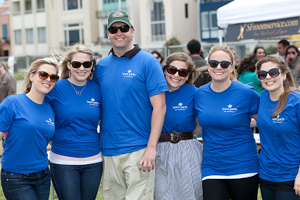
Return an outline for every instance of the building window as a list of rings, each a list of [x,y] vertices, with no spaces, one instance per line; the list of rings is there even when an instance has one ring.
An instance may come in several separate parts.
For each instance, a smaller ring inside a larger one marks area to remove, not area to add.
[[[84,44],[84,37],[83,24],[81,23],[79,24],[69,24],[64,26],[65,45],[66,46],[70,46],[76,43]]]
[[[44,12],[45,10],[44,0],[37,0],[37,12]]]
[[[25,0],[25,14],[33,13],[32,12],[32,7],[31,0]]]
[[[44,27],[40,27],[42,28],[38,28],[38,43],[46,43],[46,28]]]
[[[22,45],[22,31],[20,30],[15,30],[15,44],[18,45]]]
[[[215,11],[211,11],[209,12],[203,12],[201,13],[201,17],[202,35],[202,39],[218,38],[218,33],[217,16],[217,12]]]
[[[2,38],[3,40],[7,40],[8,38],[7,24],[2,24]]]
[[[20,10],[21,12],[20,7],[20,2],[12,2],[12,8],[11,9],[13,13],[13,15],[20,15]]]
[[[63,6],[64,10],[70,10],[81,9],[82,7],[82,0],[63,0]]]
[[[26,43],[29,44],[33,44],[34,43],[33,34],[33,29],[26,29]]]
[[[164,9],[164,5],[162,0],[153,0],[151,6],[151,25],[152,37],[152,41],[165,41],[165,22]]]

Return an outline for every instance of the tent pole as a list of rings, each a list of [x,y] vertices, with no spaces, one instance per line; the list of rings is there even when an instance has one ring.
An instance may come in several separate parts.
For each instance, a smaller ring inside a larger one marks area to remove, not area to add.
[[[218,32],[219,34],[219,44],[222,45],[223,41],[222,42],[223,30],[220,26]]]

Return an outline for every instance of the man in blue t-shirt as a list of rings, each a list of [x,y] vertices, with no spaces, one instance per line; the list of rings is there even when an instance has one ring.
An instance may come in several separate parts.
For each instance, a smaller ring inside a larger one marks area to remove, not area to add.
[[[95,70],[93,79],[100,84],[102,100],[100,132],[101,136],[101,146],[104,158],[103,190],[103,199],[153,199],[154,177],[154,169],[156,153],[156,147],[162,128],[166,109],[165,100],[165,93],[168,89],[160,64],[154,56],[147,52],[140,49],[138,45],[133,45],[132,40],[135,30],[132,25],[130,18],[127,12],[123,11],[117,11],[109,14],[107,35],[112,45],[112,48],[109,55],[104,58],[99,60]]]

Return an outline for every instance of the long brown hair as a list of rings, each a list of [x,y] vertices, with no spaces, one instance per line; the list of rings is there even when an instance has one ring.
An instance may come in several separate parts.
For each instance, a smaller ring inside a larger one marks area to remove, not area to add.
[[[181,52],[175,52],[168,56],[164,63],[163,61],[162,67],[163,71],[165,71],[170,63],[174,61],[182,61],[186,63],[187,64],[187,68],[189,72],[189,76],[187,81],[185,82],[188,84],[193,85],[194,81],[197,77],[198,71],[195,66],[195,65],[192,60],[190,56],[185,53]]]
[[[280,114],[285,107],[287,102],[288,97],[291,91],[292,91],[296,90],[290,70],[286,63],[279,57],[276,55],[269,55],[264,58],[258,61],[256,65],[257,70],[256,73],[257,74],[261,69],[262,64],[269,62],[271,62],[277,64],[277,67],[281,70],[283,74],[286,74],[286,78],[283,82],[283,84],[284,92],[280,95],[277,107],[275,111],[272,115],[271,117],[273,118]]]

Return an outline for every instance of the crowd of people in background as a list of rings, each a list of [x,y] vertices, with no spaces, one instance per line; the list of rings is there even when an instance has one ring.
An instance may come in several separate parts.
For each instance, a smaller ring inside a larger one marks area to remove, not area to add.
[[[9,200],[48,200],[51,178],[59,200],[92,200],[96,198],[101,179],[103,199],[164,200],[170,199],[213,200],[256,200],[259,186],[263,200],[295,200],[300,198],[300,95],[299,91],[300,65],[298,48],[285,40],[279,41],[277,47],[278,55],[268,55],[265,49],[259,46],[243,58],[239,58],[234,50],[225,45],[212,46],[206,61],[203,55],[200,42],[194,39],[187,44],[187,53],[176,52],[164,58],[161,52],[155,50],[150,53],[141,49],[138,45],[132,43],[135,29],[126,11],[116,11],[109,14],[107,30],[107,34],[112,46],[108,56],[103,58],[83,45],[75,44],[62,55],[38,59],[32,63],[25,76],[24,93],[16,95],[16,82],[6,71],[6,65],[0,66],[0,137],[6,136],[2,160],[1,183],[5,197]],[[259,130],[262,151],[258,153],[252,129],[256,125]],[[61,63],[61,77],[58,76],[58,59]],[[199,132],[203,140],[203,146],[197,139]],[[51,150],[47,153],[47,145],[51,140]],[[96,131],[100,125],[100,134]]]

